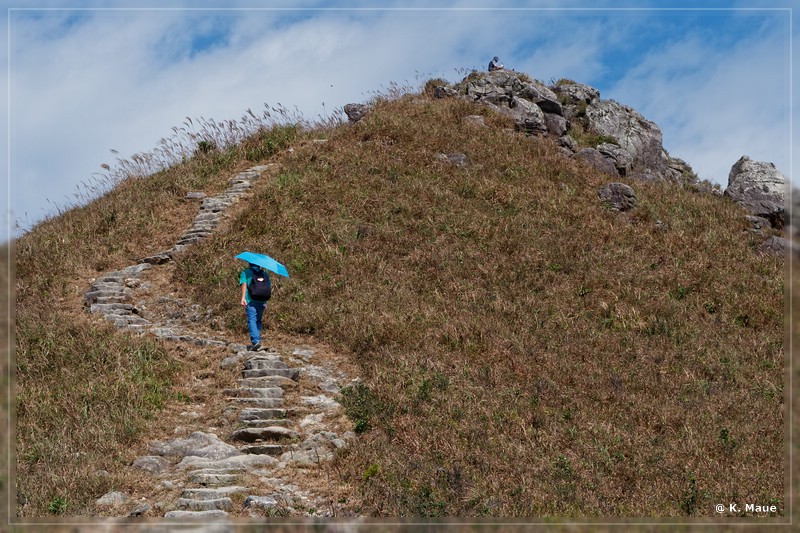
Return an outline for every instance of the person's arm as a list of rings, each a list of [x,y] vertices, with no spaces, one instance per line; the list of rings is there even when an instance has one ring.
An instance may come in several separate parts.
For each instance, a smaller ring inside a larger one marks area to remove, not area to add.
[[[241,305],[245,307],[247,306],[246,295],[247,288],[247,284],[242,282],[241,287],[242,288],[241,295]]]

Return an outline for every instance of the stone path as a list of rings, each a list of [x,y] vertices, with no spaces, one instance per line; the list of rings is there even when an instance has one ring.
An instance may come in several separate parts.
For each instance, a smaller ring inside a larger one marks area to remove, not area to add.
[[[234,420],[234,429],[222,439],[212,432],[194,430],[186,436],[167,441],[150,443],[149,454],[136,459],[132,465],[152,475],[159,493],[178,494],[173,501],[142,501],[130,512],[129,516],[163,516],[170,519],[226,519],[230,516],[333,516],[335,512],[329,496],[323,497],[315,492],[314,470],[333,458],[336,449],[345,447],[356,434],[342,430],[342,409],[334,397],[349,380],[339,369],[309,364],[316,354],[308,346],[298,346],[286,355],[275,351],[251,352],[243,345],[199,333],[184,314],[170,319],[149,317],[141,295],[153,290],[148,271],[170,262],[176,254],[211,234],[225,215],[225,210],[245,195],[262,174],[277,165],[250,168],[231,179],[227,191],[209,199],[201,193],[190,193],[187,198],[203,200],[192,225],[172,248],[142,259],[137,264],[103,274],[94,280],[85,295],[85,304],[90,312],[112,322],[121,329],[155,336],[164,340],[226,350],[231,354],[220,362],[221,369],[238,369],[240,376],[235,387],[210,392],[226,399],[220,418]],[[127,496],[114,492],[98,500],[98,505],[121,505]],[[160,302],[192,309],[163,295]],[[194,317],[194,322],[203,322],[201,312]]]

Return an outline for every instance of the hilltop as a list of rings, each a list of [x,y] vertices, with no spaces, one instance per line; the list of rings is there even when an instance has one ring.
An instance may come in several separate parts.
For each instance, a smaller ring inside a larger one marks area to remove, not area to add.
[[[84,295],[102,274],[142,261],[169,265],[161,285],[198,308],[194,320],[208,335],[245,342],[245,325],[236,296],[240,250],[263,251],[285,262],[292,277],[281,281],[268,309],[269,337],[284,345],[316,344],[360,379],[341,388],[338,398],[357,438],[336,453],[324,472],[337,494],[340,511],[365,516],[600,516],[715,517],[714,503],[732,501],[774,504],[784,513],[784,258],[760,247],[780,233],[780,217],[747,219],[748,211],[693,175],[690,165],[664,152],[658,128],[628,107],[601,101],[588,87],[565,79],[550,87],[520,74],[470,74],[460,85],[431,80],[420,92],[380,97],[348,109],[351,122],[263,127],[233,147],[204,141],[186,162],[152,175],[128,177],[103,196],[42,223],[16,242],[17,475],[18,511],[24,516],[99,514],[94,500],[115,487],[134,488],[145,482],[129,471],[136,452],[173,427],[182,402],[219,403],[209,391],[200,393],[186,376],[199,374],[222,387],[232,377],[218,367],[224,355],[181,349],[158,337],[120,329],[86,310]],[[274,165],[221,225],[187,247],[174,249],[198,212],[188,193],[221,194],[235,175],[257,165]],[[622,136],[609,109],[635,119],[635,135]]]

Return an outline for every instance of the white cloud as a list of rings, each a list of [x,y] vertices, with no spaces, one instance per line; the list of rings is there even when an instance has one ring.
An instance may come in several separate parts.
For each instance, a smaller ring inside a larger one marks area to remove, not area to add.
[[[744,145],[744,153],[776,162],[774,124],[784,119],[771,94],[752,80],[772,75],[781,66],[765,60],[775,43],[765,38],[726,50],[704,49],[704,44],[688,37],[666,47],[636,68],[623,63],[635,36],[642,33],[641,20],[624,17],[602,18],[602,12],[478,11],[183,11],[72,11],[70,26],[63,26],[65,11],[55,11],[31,21],[13,20],[12,131],[14,215],[40,218],[49,207],[44,196],[60,205],[105,162],[114,163],[109,148],[119,149],[121,158],[152,149],[187,117],[223,120],[240,118],[248,107],[258,114],[265,104],[297,107],[308,119],[353,101],[364,101],[391,82],[415,84],[435,75],[456,81],[458,68],[484,68],[491,56],[499,54],[507,65],[544,81],[565,76],[587,84],[625,74],[617,85],[603,88],[603,97],[612,97],[635,108],[662,127],[669,152],[690,162],[703,178],[721,178],[719,168],[730,167]],[[192,49],[198,38],[216,32],[225,32],[226,39],[206,48]],[[690,68],[692,58],[705,58],[708,68]],[[220,4],[209,1],[200,4],[210,8]]]
[[[789,71],[786,56],[780,52],[787,47],[780,35],[768,34],[741,39],[734,47],[724,50],[712,46],[698,35],[689,35],[660,49],[626,74],[609,92],[614,98],[632,106],[662,128],[665,146],[672,155],[687,160],[701,178],[720,183],[725,187],[731,166],[744,154],[756,160],[773,162],[786,175],[790,175],[789,162]]]

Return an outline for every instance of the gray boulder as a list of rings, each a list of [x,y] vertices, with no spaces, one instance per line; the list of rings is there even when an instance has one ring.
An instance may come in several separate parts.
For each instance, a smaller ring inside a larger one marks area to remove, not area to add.
[[[355,103],[351,103],[344,106],[344,111],[348,118],[350,122],[357,122],[363,119],[368,113],[370,109],[369,105]]]
[[[631,171],[645,168],[658,175],[666,176],[669,163],[669,158],[662,146],[662,132],[656,124],[646,119],[634,109],[611,100],[597,100],[586,107],[585,121],[589,131],[613,138],[617,141],[618,145],[632,156]]]
[[[440,85],[435,87],[433,94],[434,98],[439,98],[437,99],[452,97],[457,96],[458,93],[451,87],[447,86]]]
[[[436,155],[436,159],[440,161],[452,164],[459,167],[464,167],[468,165],[468,159],[466,155],[462,153],[452,153],[448,154],[440,153]]]
[[[569,150],[569,151],[574,153],[579,150],[579,146],[576,140],[569,135],[564,135],[558,138],[558,145]]]
[[[130,498],[124,493],[116,491],[112,491],[105,494],[100,498],[95,501],[98,506],[109,506],[125,504]]]
[[[618,175],[617,169],[614,163],[610,159],[606,157],[597,150],[593,148],[583,148],[574,154],[573,158],[581,160],[593,167],[601,171],[611,175]]]
[[[463,122],[468,125],[480,127],[486,127],[485,117],[481,115],[469,115],[464,117]]]
[[[655,183],[661,183],[669,181],[662,175],[653,172],[648,169],[643,169],[640,171],[635,171],[628,174],[625,176],[639,181]]]
[[[539,106],[526,99],[516,97],[512,97],[509,103],[509,108],[515,120],[515,124],[518,130],[530,133],[546,133],[548,130],[545,114]]]
[[[630,153],[616,144],[608,143],[602,143],[597,146],[597,151],[612,162],[620,175],[625,175],[632,169],[633,158]]]
[[[719,184],[714,184],[706,180],[701,181],[688,163],[681,159],[669,156],[668,167],[665,179],[670,182],[685,188],[691,189],[697,192],[701,192],[718,196],[723,194],[722,190]]]
[[[516,114],[520,119],[532,112],[530,104],[534,105],[544,112],[563,115],[563,110],[556,94],[544,84],[525,75],[511,70],[498,70],[491,72],[468,76],[457,86],[457,90],[470,100],[493,104],[499,107],[510,109],[518,108]],[[546,131],[546,124],[542,113],[541,118],[542,131]]]
[[[776,255],[785,255],[789,247],[789,241],[785,238],[772,235],[765,240],[759,247],[759,251],[765,254]]]
[[[611,183],[600,188],[598,192],[598,196],[603,204],[610,209],[625,212],[635,207],[637,203],[637,199],[635,193],[631,187],[622,183]]]
[[[545,119],[547,132],[557,137],[563,136],[568,131],[568,121],[563,116],[552,113],[545,113]]]
[[[169,461],[160,456],[150,455],[152,456],[143,456],[138,458],[133,461],[133,466],[146,471],[152,474],[157,474],[165,471],[170,468],[171,464]]]
[[[728,186],[724,192],[724,195],[743,207],[751,214],[769,220],[773,228],[780,229],[784,227],[786,215],[785,201],[788,182],[781,172],[771,163],[754,161],[747,156],[742,156],[732,167],[729,175]]]
[[[579,104],[581,103],[588,104],[598,99],[600,95],[600,91],[590,86],[582,84],[569,80],[560,80],[556,84],[551,87],[554,93],[558,96],[560,101],[569,104]]]

